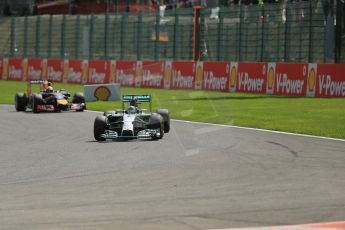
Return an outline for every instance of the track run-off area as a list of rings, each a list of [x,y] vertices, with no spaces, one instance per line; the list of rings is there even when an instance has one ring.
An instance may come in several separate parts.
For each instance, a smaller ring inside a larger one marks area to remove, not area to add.
[[[230,127],[172,120],[170,132],[160,141],[118,141],[96,142],[93,137],[93,121],[99,113],[91,112],[70,112],[33,114],[32,112],[16,112],[13,106],[0,104],[0,229],[145,229],[149,230],[162,229],[179,229],[184,230],[238,228],[285,225],[340,221],[345,221],[345,141]]]

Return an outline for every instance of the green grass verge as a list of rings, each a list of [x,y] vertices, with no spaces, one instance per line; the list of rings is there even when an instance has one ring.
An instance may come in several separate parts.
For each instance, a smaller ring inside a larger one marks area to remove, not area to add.
[[[146,89],[130,88],[121,88],[121,94],[151,94],[153,98],[153,108],[168,108],[172,118],[177,119],[223,124],[266,129],[322,136],[345,139],[345,99],[341,98],[329,99],[321,98],[283,97],[251,94],[225,93],[202,91],[179,90]],[[15,92],[25,91],[25,82],[4,81],[0,81],[0,104],[13,104]],[[87,105],[88,109],[101,111],[121,108],[121,102],[92,102]],[[83,85],[55,83],[54,89],[64,88],[68,90],[72,93],[83,91]]]

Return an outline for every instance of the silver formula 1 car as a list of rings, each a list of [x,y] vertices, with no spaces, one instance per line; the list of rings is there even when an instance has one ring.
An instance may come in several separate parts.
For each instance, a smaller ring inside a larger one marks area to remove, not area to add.
[[[98,141],[104,141],[111,138],[112,140],[119,139],[159,139],[163,138],[164,134],[169,132],[170,128],[170,119],[168,109],[158,109],[156,113],[152,112],[151,95],[124,95],[122,98],[122,108],[115,111],[107,111],[101,116],[96,116],[94,123],[94,138]],[[150,112],[147,112],[139,107],[140,104],[145,102],[149,103],[150,109],[149,107]],[[129,103],[129,107],[125,111],[125,104]]]

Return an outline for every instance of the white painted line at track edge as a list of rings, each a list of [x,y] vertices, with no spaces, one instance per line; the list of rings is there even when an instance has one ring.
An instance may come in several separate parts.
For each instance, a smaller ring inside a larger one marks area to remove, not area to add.
[[[278,131],[264,129],[245,127],[235,126],[231,125],[221,124],[208,123],[204,122],[188,121],[183,120],[171,119],[171,120],[179,122],[195,124],[208,125],[223,127],[229,128],[233,128],[247,130],[257,131],[261,132],[265,132],[281,134],[288,135],[305,137],[322,139],[329,140],[345,142],[345,139],[334,138],[328,137],[317,136],[305,134],[292,133],[288,132]]]

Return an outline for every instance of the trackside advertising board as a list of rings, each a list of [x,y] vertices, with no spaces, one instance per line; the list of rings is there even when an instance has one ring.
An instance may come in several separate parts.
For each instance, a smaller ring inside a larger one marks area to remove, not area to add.
[[[25,80],[27,79],[23,79],[23,67],[22,65],[23,59],[17,58],[9,58],[8,61],[8,73],[7,78],[3,78],[9,80],[16,80],[18,81]]]
[[[330,64],[318,64],[317,66],[315,88],[315,96],[318,97],[345,97],[345,64],[336,64],[338,65]]]
[[[237,75],[238,71],[238,62],[231,62],[230,65],[229,83],[229,91],[232,92],[236,92]]]
[[[196,65],[195,76],[194,85],[194,89],[199,90],[201,90],[203,86],[203,62],[201,61],[197,61]]]
[[[1,79],[3,80],[7,80],[9,72],[9,59],[7,58],[3,58],[2,64],[3,66],[2,71],[2,75]]]
[[[268,63],[267,86],[267,93],[274,92],[272,93],[276,95],[295,96],[306,96],[306,90],[308,75],[307,77],[308,64],[300,64]]]
[[[116,61],[116,78],[115,82],[121,85],[122,86],[130,87],[134,87],[135,86],[136,66],[136,61]]]
[[[111,65],[110,61],[98,60],[90,60],[88,63],[88,79],[87,83],[90,84],[104,84],[109,82],[110,74],[110,69]]]
[[[164,84],[164,71],[165,67],[164,64],[166,64],[162,61],[146,61],[140,62],[138,61],[136,73],[138,73],[137,74],[136,78],[141,80],[138,82],[136,81],[136,87],[138,87],[139,83],[140,81],[140,86],[140,87],[147,88],[163,88]]]
[[[24,79],[26,76],[28,80],[40,80],[42,77],[42,66],[41,59],[35,58],[32,58],[28,59],[24,59],[23,62],[23,73]]]
[[[67,78],[66,78],[68,83],[83,83],[83,61],[81,60],[69,60],[68,63],[68,69]],[[86,69],[87,71],[87,67],[86,65]]]
[[[196,64],[194,61],[185,62],[179,61],[173,61],[172,64],[171,71],[171,75],[170,88],[173,89],[194,89],[195,72],[195,68]]]
[[[115,83],[111,83],[113,84],[100,84],[84,85],[84,93],[85,99],[87,102],[94,101],[112,101],[121,100],[120,85]]]
[[[170,89],[171,82],[172,68],[172,61],[165,61],[165,65],[164,82],[164,88],[169,89]]]
[[[266,92],[266,86],[267,63],[248,63],[240,62],[242,63],[238,63],[238,68],[237,81],[236,92],[257,93],[265,94]]]
[[[115,60],[111,60],[110,63],[110,70],[109,83],[115,83],[116,79],[116,62]]]
[[[117,83],[121,86],[128,87],[151,88],[181,89],[252,93],[266,94],[287,96],[328,97],[345,97],[345,64],[290,63],[231,62],[173,61],[134,61],[96,60],[21,58],[14,58],[0,57],[0,79],[20,81],[31,80],[43,80],[47,79],[57,82],[84,84],[102,84]]]
[[[229,89],[229,84],[228,84],[230,69],[230,63],[228,62],[204,62],[203,65],[203,80],[202,89],[205,90],[220,91],[227,92]]]
[[[48,59],[47,62],[47,74],[46,78],[53,81],[54,82],[62,82],[63,80],[64,62],[64,60],[58,59]]]

